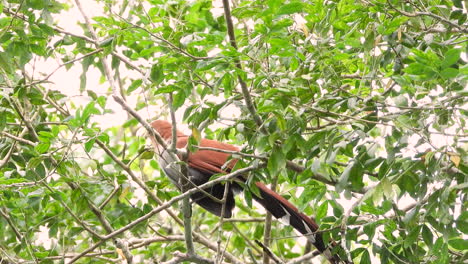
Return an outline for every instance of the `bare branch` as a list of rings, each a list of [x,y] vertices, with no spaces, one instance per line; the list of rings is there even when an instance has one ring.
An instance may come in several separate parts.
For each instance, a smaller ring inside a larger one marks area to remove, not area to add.
[[[220,149],[209,147],[193,146],[201,150],[208,150],[231,154],[246,157],[259,159],[263,161],[267,161],[268,157],[244,153],[237,151],[233,151]],[[300,173],[306,170],[306,168],[292,161],[288,160],[287,159],[286,164],[287,168],[296,172]],[[314,179],[323,183],[334,186],[336,185],[336,182],[331,180],[324,176],[318,173],[313,173],[315,174],[311,177]],[[363,193],[364,193],[364,190],[353,190],[354,192]]]
[[[85,58],[96,54],[104,50],[101,48],[99,48],[95,50],[84,55],[74,59],[61,64],[50,73],[44,78],[41,80],[35,81],[29,84],[27,84],[31,86],[36,85],[45,82],[60,69],[65,66],[84,59]]]
[[[301,256],[294,259],[292,259],[285,264],[296,264],[307,263],[305,262],[317,256],[321,255],[321,253],[320,252],[316,250],[317,251],[313,251]]]
[[[441,16],[428,12],[416,12],[410,13],[399,9],[392,5],[390,1],[387,1],[388,5],[393,9],[402,15],[409,17],[411,17],[428,16],[440,21],[451,26],[452,27],[456,28],[462,32],[464,33],[468,33],[468,27],[464,25],[464,27],[449,20]]]
[[[4,208],[0,208],[0,215],[4,217],[7,222],[10,227],[11,227],[15,234],[18,240],[22,241],[23,240],[23,236],[15,225],[8,213]]]
[[[277,257],[270,249],[261,242],[259,240],[255,240],[256,243],[262,248],[265,253],[269,255],[270,258],[278,264],[284,264],[284,262]]]
[[[272,214],[268,211],[267,214],[265,218],[264,231],[264,245],[262,245],[266,248],[269,248],[271,243],[271,234],[272,218]],[[272,182],[270,188],[273,192],[276,192],[277,185],[279,173],[273,176]],[[269,264],[271,255],[268,251],[264,250],[263,253],[263,263],[265,264]]]
[[[2,132],[4,131],[0,132],[1,134],[14,140],[31,146],[35,146],[38,144],[36,143],[26,139],[24,139],[20,137],[15,136],[7,132]]]
[[[9,161],[14,150],[16,146],[16,141],[14,141],[9,150],[5,156],[1,161],[0,159],[0,169],[4,167]]]
[[[176,264],[188,261],[192,263],[203,264],[214,264],[215,262],[209,259],[201,257],[202,256],[194,256],[189,254],[185,254],[178,251],[177,251],[173,253],[175,257],[171,260],[166,262],[161,263],[164,264]]]
[[[263,122],[257,112],[251,97],[249,89],[248,90],[247,85],[241,76],[238,73],[238,80],[241,87],[242,92],[246,106],[253,118],[257,126],[262,132],[266,134],[266,131],[263,126]],[[234,27],[231,14],[229,0],[223,0],[223,5],[227,28],[228,34],[230,41],[231,46],[236,50],[238,49],[237,45],[234,31]],[[235,57],[235,64],[237,68],[241,71],[243,71],[242,65],[239,59]]]
[[[83,256],[90,252],[96,248],[102,243],[132,228],[142,222],[147,220],[153,216],[157,214],[163,210],[167,209],[175,203],[199,191],[196,189],[191,189],[186,192],[180,195],[174,197],[165,203],[154,209],[149,212],[143,216],[134,220],[134,221],[127,225],[103,237],[101,241],[89,248],[85,250],[75,257],[68,263],[73,263]],[[236,171],[225,175],[199,186],[200,188],[204,189],[231,179],[235,178],[248,172],[257,169],[261,165],[257,166],[253,165],[245,168],[240,169]]]
[[[4,184],[0,185],[0,189],[15,188],[20,188],[34,186],[38,184],[38,182],[19,182],[21,183]]]

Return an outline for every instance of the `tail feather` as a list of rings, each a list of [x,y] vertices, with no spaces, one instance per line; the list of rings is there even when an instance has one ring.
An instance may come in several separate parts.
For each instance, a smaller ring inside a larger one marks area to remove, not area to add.
[[[257,181],[256,185],[260,191],[260,196],[254,195],[254,199],[258,202],[275,217],[290,225],[302,234],[333,264],[337,264],[341,262],[351,263],[347,261],[341,261],[337,254],[332,254],[330,248],[324,242],[321,234],[316,232],[319,227],[313,219],[298,211],[298,209],[284,198],[271,190],[261,183]],[[209,150],[200,150],[191,154],[188,157],[189,173],[189,179],[193,184],[197,186],[207,182],[213,174],[220,173],[227,173],[233,168],[236,161],[235,159],[229,161],[226,170],[223,169],[231,154]],[[150,137],[152,142],[160,157],[160,165],[164,170],[174,184],[179,187],[180,169],[170,167],[170,165],[176,162],[167,152],[161,148],[153,137]],[[215,201],[202,192],[191,195],[192,200],[213,214],[220,216],[223,206],[219,201]],[[162,120],[156,120],[151,123],[152,127],[166,140],[172,139],[172,126],[169,122]],[[231,217],[234,206],[234,195],[240,187],[238,184],[231,184],[225,207],[224,217]],[[204,147],[209,147],[232,151],[239,151],[238,147],[212,140],[202,139],[199,144]],[[220,183],[204,190],[218,199],[223,197],[225,187]],[[177,131],[177,148],[184,148],[188,142],[188,136],[184,135],[181,131]],[[330,245],[333,248],[339,247],[335,242]],[[244,177],[239,177],[239,180],[244,181]]]
[[[253,195],[253,198],[275,217],[285,224],[291,226],[306,237],[332,264],[336,264],[340,263],[340,256],[332,254],[329,247],[324,242],[321,234],[317,232],[319,227],[313,219],[298,211],[296,207],[287,200],[267,187],[261,182],[257,182],[256,185],[260,192],[261,197]]]
[[[316,232],[320,229],[313,219],[300,212],[294,205],[284,198],[264,185],[262,182],[255,182],[261,196],[253,195],[253,198],[275,217],[285,224],[291,226],[307,238],[309,242],[313,244],[332,264],[345,263],[350,263],[345,261],[340,261],[340,257],[336,254],[332,254],[331,249],[337,246],[335,243],[332,243],[331,248],[325,244],[321,234]],[[208,211],[218,216],[221,216],[223,205],[217,201],[215,201],[200,191],[191,195],[191,199],[196,203]],[[189,179],[191,183],[197,186],[201,185],[207,182],[214,173],[210,173],[189,167]],[[223,217],[230,218],[235,205],[234,194],[242,188],[236,183],[231,183],[227,198]],[[175,185],[180,189],[179,183],[180,173],[180,167],[173,168],[166,165],[171,163],[166,161],[163,167],[163,170]],[[218,184],[203,190],[221,201],[223,197],[225,187],[221,184]]]

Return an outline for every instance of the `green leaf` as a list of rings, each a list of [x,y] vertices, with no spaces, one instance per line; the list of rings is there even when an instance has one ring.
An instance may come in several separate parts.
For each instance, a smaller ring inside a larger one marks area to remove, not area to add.
[[[128,95],[129,94],[141,86],[142,82],[142,80],[140,79],[136,79],[138,80],[134,80],[131,84],[127,90]]]
[[[49,195],[54,199],[58,201],[62,201],[63,200],[62,195],[58,192],[54,192]]]
[[[458,74],[459,73],[458,69],[452,68],[447,68],[443,70],[440,73],[443,78],[448,79],[455,78]]]
[[[155,154],[153,151],[146,151],[142,153],[140,157],[140,159],[144,159],[149,160],[153,159]]]
[[[88,140],[87,143],[86,141],[84,145],[85,147],[85,151],[89,153],[93,146],[94,146],[95,140],[96,139],[92,139]]]
[[[458,218],[456,222],[456,224],[458,228],[462,233],[467,234],[468,234],[468,212],[462,212]]]
[[[98,99],[97,98],[97,95],[94,91],[90,90],[86,90],[86,91],[88,95],[89,96],[94,100]]]
[[[413,228],[407,236],[404,242],[404,247],[407,248],[412,247],[415,243],[415,242],[418,238],[418,237],[420,230],[420,226],[416,227],[418,228]]]
[[[279,8],[278,15],[281,15],[290,14],[302,12],[303,8],[303,3],[301,2],[294,2],[287,4],[283,5]]]
[[[461,49],[450,49],[444,54],[444,58],[441,64],[441,68],[443,69],[450,66],[454,64],[460,59]]]
[[[364,250],[363,254],[361,255],[361,259],[359,263],[364,264],[370,264],[372,263],[370,258],[370,254],[369,254],[368,250]]]
[[[161,87],[155,90],[157,91],[154,92],[155,96],[156,94],[169,93],[176,91],[179,89],[177,86],[173,85],[166,85],[168,86]]]
[[[326,201],[324,201],[319,207],[317,210],[316,215],[316,219],[320,220],[326,216],[328,211],[328,202]]]
[[[43,100],[43,95],[39,92],[36,90],[31,90],[33,91],[26,94],[28,95],[26,95],[29,99],[32,104],[35,105],[44,105],[48,103],[47,101]]]
[[[184,104],[186,97],[185,93],[180,91],[173,94],[173,107],[176,109],[180,107]]]
[[[272,150],[270,157],[269,156],[267,167],[272,176],[277,175],[284,169],[285,169],[286,164],[286,160],[281,148],[275,146]]]
[[[233,87],[232,80],[232,75],[227,73],[228,74],[224,74],[222,81],[223,86],[224,90],[224,96],[225,98],[229,98],[232,94]]]
[[[386,198],[390,199],[392,198],[393,190],[391,182],[387,179],[389,178],[384,178],[380,183],[382,187],[383,193],[384,194]]]
[[[463,8],[462,0],[452,0],[452,1],[454,5],[455,6],[459,8]]]
[[[98,134],[97,139],[98,139],[104,143],[107,144],[109,143],[109,135],[104,133],[103,133],[99,135]]]
[[[468,248],[468,240],[460,238],[455,238],[448,241],[448,242],[450,246],[457,250],[467,250]]]
[[[12,73],[13,69],[11,63],[9,63],[11,60],[10,56],[6,53],[2,52],[0,52],[0,68],[4,70],[7,73]]]
[[[248,206],[251,207],[252,207],[252,191],[250,190],[257,190],[258,193],[258,187],[257,189],[251,187],[249,190],[243,192],[244,194],[244,199],[245,199]]]
[[[371,242],[375,234],[376,227],[376,223],[375,223],[364,224],[363,229],[364,233],[368,236],[368,240]]]
[[[449,260],[448,245],[447,243],[443,243],[439,251],[437,252],[438,260],[439,260],[438,263],[448,263]]]
[[[286,120],[285,120],[283,115],[275,112],[274,114],[275,114],[277,125],[281,131],[285,131],[286,129]]]
[[[40,141],[50,142],[50,139],[54,139],[55,137],[55,135],[50,132],[46,131],[40,131],[36,134],[38,134],[40,139],[42,140]]]
[[[114,37],[109,37],[111,38],[108,38],[104,40],[99,43],[98,42],[99,47],[107,47],[111,45],[114,40]]]
[[[100,114],[100,112],[95,106],[95,102],[93,101],[89,103],[88,103],[84,109],[81,116],[80,121],[83,123],[87,122],[87,121],[92,114]]]
[[[197,143],[202,139],[201,132],[197,129],[199,128],[193,127],[192,128],[192,132],[191,136],[195,138],[193,139],[195,139]]]
[[[40,258],[44,258],[48,256],[49,256],[49,252],[47,251],[42,251],[40,252],[34,252],[35,257]]]
[[[164,75],[163,70],[161,65],[157,63],[154,63],[151,69],[150,76],[151,81],[157,85],[161,83],[164,78]]]
[[[427,225],[423,225],[422,228],[422,236],[425,243],[430,247],[432,247],[433,243],[433,235],[429,228],[428,229]]]
[[[408,105],[408,101],[406,97],[402,95],[400,95],[398,96],[393,99],[394,101],[396,106],[403,107],[407,107]]]
[[[99,96],[97,99],[97,101],[100,107],[104,109],[105,109],[105,106],[107,101],[107,97],[103,96]]]
[[[94,56],[87,56],[89,57],[85,57],[82,62],[82,73],[80,76],[80,92],[81,92],[85,91],[86,87],[87,79],[87,73],[89,68],[94,62]]]
[[[50,146],[50,143],[48,142],[41,142],[43,143],[39,143],[35,148],[36,151],[41,154],[45,153],[49,150]]]
[[[40,176],[41,179],[45,177],[46,175],[46,170],[42,162],[41,164],[40,164],[34,168],[35,173],[39,176]]]
[[[348,184],[349,177],[352,169],[354,165],[354,161],[351,161],[347,166],[342,173],[336,186],[338,190],[342,190],[345,189]]]

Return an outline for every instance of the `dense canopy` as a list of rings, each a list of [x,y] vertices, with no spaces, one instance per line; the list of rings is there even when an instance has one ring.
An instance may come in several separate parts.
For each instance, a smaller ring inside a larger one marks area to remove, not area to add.
[[[198,140],[203,137],[237,145],[242,150],[232,156],[239,160],[233,170],[243,169],[250,182],[263,181],[308,215],[315,218],[326,241],[335,241],[345,249],[344,256],[355,263],[461,263],[468,254],[467,165],[468,134],[467,127],[467,53],[468,29],[466,0],[403,1],[399,0],[331,0],[323,1],[273,0],[259,1],[237,0],[98,0],[94,1],[0,0],[0,231],[0,263],[177,263],[181,261],[207,263],[317,263],[325,260],[291,228],[271,219],[252,200],[253,186],[239,196],[233,218],[221,219],[194,205],[192,215],[186,214],[187,199],[161,171],[147,135],[148,122],[155,119],[177,120],[178,128],[190,135],[188,149],[196,152]]]

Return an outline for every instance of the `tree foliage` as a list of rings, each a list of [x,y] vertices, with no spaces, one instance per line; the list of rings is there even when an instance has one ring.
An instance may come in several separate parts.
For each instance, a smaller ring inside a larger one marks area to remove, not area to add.
[[[250,174],[250,179],[277,184],[278,191],[319,223],[325,238],[343,244],[354,263],[462,263],[468,248],[467,177],[467,39],[468,28],[466,2],[458,0],[401,1],[397,0],[327,1],[231,1],[231,14],[226,14],[226,1],[98,0],[101,15],[89,18],[85,3],[49,0],[1,0],[0,6],[0,175],[0,263],[53,263],[57,262],[106,263],[124,260],[144,263],[183,260],[186,249],[181,213],[174,199],[181,195],[161,173],[145,138],[138,133],[139,122],[149,117],[169,118],[171,111],[192,128],[194,135],[190,148],[195,149],[199,135],[242,146],[237,167],[259,166]],[[192,221],[196,255],[215,261],[223,256],[225,262],[254,263],[260,259],[262,249],[254,242],[265,237],[264,214],[253,205],[247,190],[237,201],[238,210],[233,220],[220,220],[194,205]],[[273,222],[271,237],[266,243],[279,260],[292,263],[308,251],[289,227]],[[80,83],[79,92],[87,103],[79,104],[63,89],[50,89],[50,82],[57,70],[78,68],[83,73],[69,82]],[[68,18],[62,13],[70,9],[81,9],[81,30],[69,31],[60,24]],[[118,126],[106,128],[96,118],[106,119],[122,106],[124,110]],[[89,85],[89,71],[99,71],[107,91],[99,92]],[[36,69],[33,65],[39,60],[60,62],[57,68]]]

